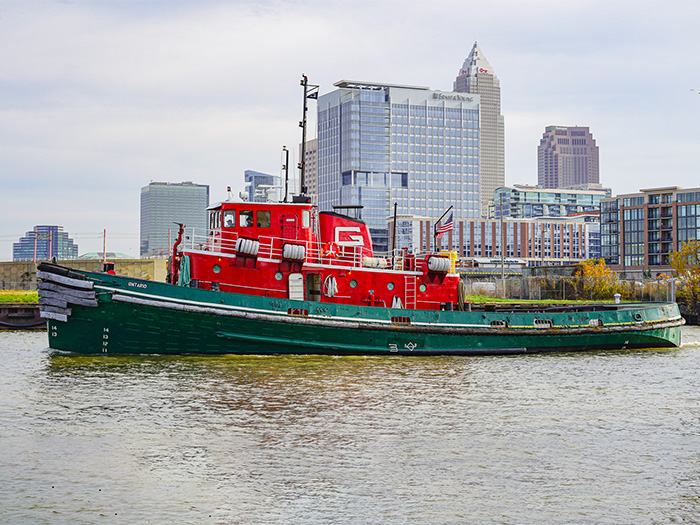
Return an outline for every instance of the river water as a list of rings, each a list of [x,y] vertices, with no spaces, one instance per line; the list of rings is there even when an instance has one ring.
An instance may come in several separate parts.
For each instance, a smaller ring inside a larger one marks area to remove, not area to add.
[[[173,357],[151,356],[120,357],[48,355],[46,332],[0,332],[0,523],[370,523],[695,523],[700,522],[700,328],[683,327],[684,344],[680,349],[488,357]]]

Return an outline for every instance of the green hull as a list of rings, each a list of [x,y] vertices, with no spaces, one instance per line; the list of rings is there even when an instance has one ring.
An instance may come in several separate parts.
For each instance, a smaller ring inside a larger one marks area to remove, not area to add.
[[[91,354],[153,353],[158,354],[381,354],[390,355],[463,354],[505,354],[631,348],[675,347],[680,345],[680,327],[683,323],[676,304],[644,304],[608,306],[582,311],[575,309],[546,310],[537,312],[462,312],[410,310],[361,306],[346,306],[304,301],[294,301],[210,291],[94,273],[72,272],[72,276],[81,275],[94,284],[93,296],[85,295],[81,300],[73,299],[73,286],[50,283],[53,292],[40,290],[40,296],[63,296],[69,305],[42,306],[42,316],[47,317],[49,344],[52,349]]]

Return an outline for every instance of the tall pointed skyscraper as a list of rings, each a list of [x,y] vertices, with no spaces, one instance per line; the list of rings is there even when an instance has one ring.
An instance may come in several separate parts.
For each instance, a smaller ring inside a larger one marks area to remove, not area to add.
[[[501,112],[500,82],[489,62],[487,61],[476,41],[469,55],[464,62],[460,71],[454,83],[454,91],[480,95],[480,134],[479,138],[480,154],[480,194],[481,216],[488,216],[489,204],[494,200],[494,193],[496,189],[505,185],[505,163],[504,118]]]

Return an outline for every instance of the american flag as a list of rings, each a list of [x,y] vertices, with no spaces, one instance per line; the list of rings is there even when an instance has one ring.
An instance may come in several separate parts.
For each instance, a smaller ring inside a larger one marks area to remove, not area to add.
[[[453,221],[453,215],[451,212],[446,221],[440,222],[436,230],[436,236],[439,240],[443,234],[449,231],[452,231],[454,226]]]

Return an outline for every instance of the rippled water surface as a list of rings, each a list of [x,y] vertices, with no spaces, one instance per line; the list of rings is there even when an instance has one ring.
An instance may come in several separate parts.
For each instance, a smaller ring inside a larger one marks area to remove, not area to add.
[[[85,357],[48,354],[46,332],[0,332],[0,522],[21,523],[641,523],[700,522],[700,329],[686,326],[681,349],[494,357],[158,357]]]

